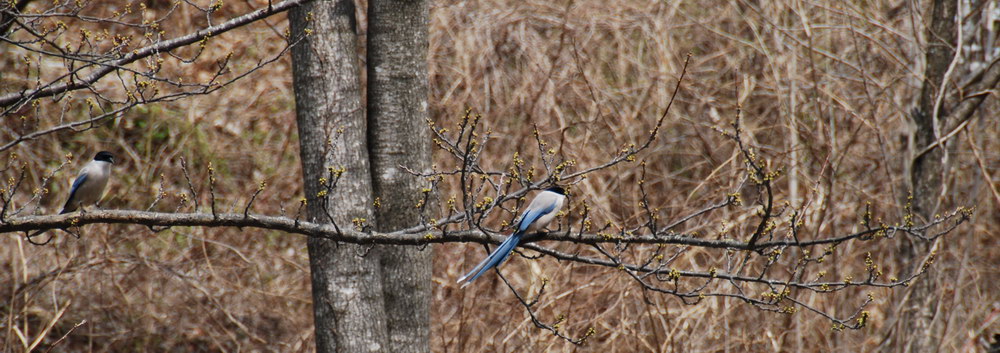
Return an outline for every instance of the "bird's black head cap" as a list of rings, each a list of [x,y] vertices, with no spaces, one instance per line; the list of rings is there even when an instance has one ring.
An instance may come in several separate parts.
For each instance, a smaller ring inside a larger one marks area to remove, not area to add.
[[[109,152],[105,151],[101,151],[96,154],[94,158],[95,161],[103,161],[114,164],[114,156]]]
[[[557,185],[555,185],[546,189],[546,191],[548,191],[556,193],[561,195],[565,195],[565,190],[561,187]]]

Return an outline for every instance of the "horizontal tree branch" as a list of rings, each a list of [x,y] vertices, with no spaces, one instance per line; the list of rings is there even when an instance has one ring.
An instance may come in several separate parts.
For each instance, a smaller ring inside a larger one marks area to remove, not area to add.
[[[24,232],[51,229],[70,229],[89,224],[129,224],[156,227],[227,227],[267,229],[357,244],[421,245],[454,242],[500,243],[505,237],[501,234],[488,234],[475,230],[461,230],[442,234],[437,230],[418,233],[395,232],[391,233],[368,232],[342,227],[338,230],[334,225],[309,222],[286,217],[236,213],[174,213],[131,210],[97,210],[82,213],[9,218],[0,223],[0,233]],[[868,238],[880,232],[890,235],[896,232],[902,232],[924,238],[923,232],[933,226],[958,217],[954,225],[940,234],[944,234],[969,218],[969,212],[956,211],[923,226],[872,228],[837,237],[804,241],[786,240],[774,240],[751,245],[746,242],[734,239],[708,239],[679,234],[659,235],[638,235],[630,236],[604,233],[592,234],[556,232],[530,237],[526,241],[563,241],[581,244],[621,243],[638,244],[665,244],[745,250],[754,250],[772,247],[796,246],[800,247],[841,243],[850,239]]]

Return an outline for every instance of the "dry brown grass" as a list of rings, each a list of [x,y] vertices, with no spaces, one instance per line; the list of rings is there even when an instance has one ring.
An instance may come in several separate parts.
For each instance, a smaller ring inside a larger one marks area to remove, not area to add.
[[[907,113],[920,86],[922,31],[910,21],[921,18],[897,1],[863,5],[776,1],[755,9],[742,2],[577,1],[570,5],[531,0],[438,4],[432,9],[430,66],[432,115],[439,125],[452,126],[469,106],[481,114],[494,134],[483,165],[506,170],[513,152],[540,168],[532,135],[533,123],[559,158],[574,159],[581,168],[607,160],[624,145],[641,141],[667,102],[686,54],[693,53],[688,76],[659,140],[639,158],[647,163],[646,185],[665,220],[675,219],[719,199],[737,185],[743,171],[734,146],[712,128],[729,125],[739,103],[744,113],[743,124],[772,166],[786,171],[778,183],[778,200],[806,206],[806,238],[854,231],[866,201],[872,201],[877,216],[891,223],[900,219],[907,190]],[[52,321],[45,343],[50,344],[85,319],[58,349],[78,351],[312,351],[312,336],[308,262],[302,237],[260,231],[177,228],[156,233],[140,227],[92,226],[78,240],[61,233],[47,247],[28,246],[19,235],[3,236],[0,257],[4,340],[4,351],[22,351],[14,326],[34,338]],[[886,334],[901,290],[876,290],[870,327],[857,331],[835,332],[828,321],[805,311],[791,316],[765,313],[736,300],[710,299],[690,307],[673,298],[645,292],[620,273],[604,268],[514,257],[501,268],[519,290],[534,294],[544,277],[552,280],[538,310],[543,321],[565,316],[562,332],[579,337],[591,326],[597,331],[584,347],[573,346],[535,327],[504,284],[491,273],[462,291],[453,281],[485,255],[480,245],[447,244],[435,247],[432,349],[443,352],[552,351],[638,352],[645,351],[875,351]],[[254,208],[261,213],[293,212],[301,193],[289,57],[245,80],[212,95],[136,109],[102,128],[30,141],[12,150],[29,163],[29,191],[71,151],[78,157],[56,176],[40,212],[56,210],[75,168],[98,148],[116,151],[122,161],[102,207],[145,209],[156,196],[162,181],[168,195],[156,209],[175,210],[187,189],[179,159],[187,159],[202,209],[207,203],[207,166],[211,162],[220,173],[217,192],[222,207],[242,207],[261,179],[270,184]],[[948,324],[940,351],[978,351],[985,335],[1000,332],[1000,255],[994,247],[1000,228],[1000,203],[989,191],[1000,183],[1000,125],[997,100],[990,100],[967,131],[953,139],[944,211],[960,205],[977,206],[976,218],[941,241],[936,264],[924,280],[939,282],[941,310],[937,317]],[[584,201],[593,208],[597,224],[637,222],[639,170],[628,163],[594,175],[573,187],[571,222]],[[244,66],[281,49],[273,30],[261,24],[221,36],[208,47],[206,58],[222,58],[232,45]],[[835,280],[864,271],[863,254],[869,251],[889,276],[904,271],[893,244],[856,242],[844,247],[823,267]],[[683,230],[711,237],[746,235],[754,225],[752,208],[729,208],[688,223]],[[867,290],[832,295],[802,294],[809,304],[843,315],[862,301]],[[721,253],[691,248],[672,265],[682,269],[703,269],[724,260]],[[198,77],[214,70],[210,62],[192,65],[169,64],[167,70],[179,77]],[[195,16],[177,16],[174,33],[202,22]],[[0,69],[17,68],[17,55],[4,55]],[[43,106],[33,117],[57,116],[61,109]],[[247,2],[225,6],[227,16],[247,10]],[[972,149],[976,148],[992,180],[985,179]],[[572,245],[543,243],[562,250],[593,251]],[[279,34],[286,28],[283,19],[269,19]],[[441,154],[437,160],[442,169],[452,164]],[[982,53],[971,53],[967,60],[982,60]],[[923,333],[892,337],[901,341]],[[631,256],[649,252],[639,247]]]

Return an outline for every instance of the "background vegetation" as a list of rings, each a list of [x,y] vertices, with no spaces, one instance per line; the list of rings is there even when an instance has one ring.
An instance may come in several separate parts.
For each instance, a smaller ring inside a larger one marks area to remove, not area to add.
[[[430,34],[431,115],[439,127],[453,127],[470,107],[493,133],[481,164],[500,170],[510,168],[515,153],[530,165],[541,167],[534,130],[550,145],[540,150],[587,167],[608,160],[627,144],[643,141],[669,98],[687,53],[693,53],[683,88],[655,145],[634,163],[617,166],[572,186],[570,223],[586,203],[596,223],[620,225],[641,222],[639,179],[664,218],[674,219],[718,201],[737,186],[746,172],[734,144],[719,133],[742,111],[741,123],[771,167],[784,171],[777,183],[778,200],[803,210],[806,238],[855,231],[869,201],[876,218],[899,223],[907,202],[912,126],[908,116],[922,81],[923,10],[908,1],[813,3],[791,0],[770,2],[492,1],[434,4]],[[143,227],[88,226],[79,240],[62,233],[46,247],[31,246],[17,233],[0,238],[3,349],[16,352],[42,334],[50,344],[72,330],[58,349],[106,351],[311,351],[313,345],[307,253],[303,237],[262,231],[175,228],[155,233]],[[708,299],[696,305],[645,292],[628,277],[602,267],[514,257],[502,269],[517,287],[534,293],[544,278],[551,280],[538,313],[549,322],[564,316],[562,330],[573,337],[595,328],[586,346],[574,346],[535,327],[505,284],[492,274],[461,290],[453,281],[485,255],[480,245],[435,245],[432,349],[451,352],[536,351],[874,351],[887,338],[905,288],[813,294],[808,303],[832,312],[852,311],[872,292],[871,323],[860,331],[834,331],[829,321],[806,311],[790,315],[763,312],[736,300]],[[208,95],[142,106],[85,132],[64,132],[24,143],[0,155],[9,166],[28,162],[27,189],[48,190],[25,213],[55,213],[77,168],[98,149],[112,150],[120,161],[102,207],[140,209],[168,210],[192,210],[187,178],[199,189],[198,207],[206,207],[209,164],[215,171],[217,204],[240,211],[263,180],[268,186],[255,203],[257,213],[294,213],[302,193],[288,55],[237,83]],[[950,163],[941,213],[963,206],[976,206],[976,217],[938,243],[935,265],[922,280],[939,282],[941,309],[936,318],[947,325],[940,351],[981,351],[986,338],[1000,331],[1000,256],[994,246],[1000,229],[1000,141],[997,99],[988,99],[975,119],[948,143]],[[195,64],[168,58],[163,69],[166,76],[205,79],[217,73],[216,61],[232,53],[234,71],[250,67],[285,48],[286,20],[281,16],[210,39]],[[823,270],[833,280],[865,274],[865,254],[869,252],[889,277],[911,266],[898,260],[892,242],[853,242],[835,251]],[[978,14],[967,18],[963,67],[987,64],[996,54],[997,2],[985,1]],[[752,234],[754,211],[749,208],[727,208],[686,224],[683,230],[717,238]],[[43,105],[2,123],[11,130],[86,117],[89,107],[80,98],[74,103]],[[47,63],[9,46],[0,60],[4,86],[30,85]],[[146,1],[148,17],[169,15],[165,35],[185,33],[207,21],[184,2],[169,13],[170,3]],[[718,253],[686,248],[672,266],[698,269],[727,260]],[[266,6],[266,1],[227,2],[214,16],[222,18]],[[441,151],[435,161],[444,170],[454,161]],[[111,12],[126,5],[101,1],[95,6]],[[567,244],[555,247],[568,252],[592,250]],[[458,185],[445,185],[444,198],[457,194]],[[894,334],[896,342],[921,332]],[[16,169],[7,168],[4,177],[17,177]]]

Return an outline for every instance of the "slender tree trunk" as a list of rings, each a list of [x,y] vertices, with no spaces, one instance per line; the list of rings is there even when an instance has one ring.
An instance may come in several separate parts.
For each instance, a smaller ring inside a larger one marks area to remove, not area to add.
[[[934,109],[947,70],[955,53],[957,0],[933,0],[931,8],[931,21],[928,25],[926,37],[925,76],[918,103],[919,112],[913,115],[917,126],[916,135],[916,144],[918,151],[935,142]],[[914,193],[913,208],[917,215],[926,219],[931,219],[937,207],[942,186],[942,172],[945,167],[942,160],[943,148],[937,148],[914,160],[911,172]],[[949,102],[945,100],[941,105],[938,114],[940,121],[936,123],[941,130],[948,127],[946,106]]]
[[[293,38],[303,33],[311,34],[292,50],[294,86],[305,192],[308,199],[307,215],[312,221],[323,222],[333,221],[340,228],[355,227],[354,221],[365,219],[365,224],[374,225],[372,190],[366,135],[366,121],[361,103],[355,12],[353,0],[322,0],[309,3],[289,12]],[[387,350],[386,314],[384,310],[378,254],[367,247],[349,244],[340,244],[319,238],[309,237],[308,242],[313,293],[313,308],[318,352],[377,352]],[[339,168],[345,170],[333,190],[324,195],[325,183],[333,183]]]
[[[943,81],[955,53],[957,0],[931,0],[931,16],[926,35],[925,76],[918,103],[918,110],[913,117],[917,127],[915,139],[918,151],[935,142],[941,136],[936,136],[935,125],[941,130],[948,126],[946,106],[948,100],[942,101],[937,112],[939,121],[934,122],[935,108],[942,85],[948,84]],[[895,336],[897,350],[903,352],[931,352],[937,349],[937,343],[943,339],[942,324],[935,324],[935,315],[938,311],[939,291],[935,276],[929,275],[915,281],[910,289],[897,325]],[[947,167],[943,158],[945,146],[941,146],[915,159],[911,169],[913,196],[912,204],[915,215],[926,220],[932,219],[938,208],[943,184],[943,173]],[[922,254],[927,254],[929,244],[921,241],[905,241],[902,245],[903,254],[902,259],[910,265],[912,270],[918,270],[922,263]]]
[[[423,180],[404,171],[400,166],[416,171],[429,171],[431,165],[430,138],[426,120],[428,116],[427,91],[428,1],[370,0],[368,15],[368,96],[369,146],[371,153],[374,190],[380,206],[376,210],[379,231],[390,231],[415,225],[420,222],[420,210],[416,206],[422,197],[421,189],[427,184]],[[381,266],[388,327],[390,352],[429,352],[431,277],[432,248],[389,246],[382,249]]]

